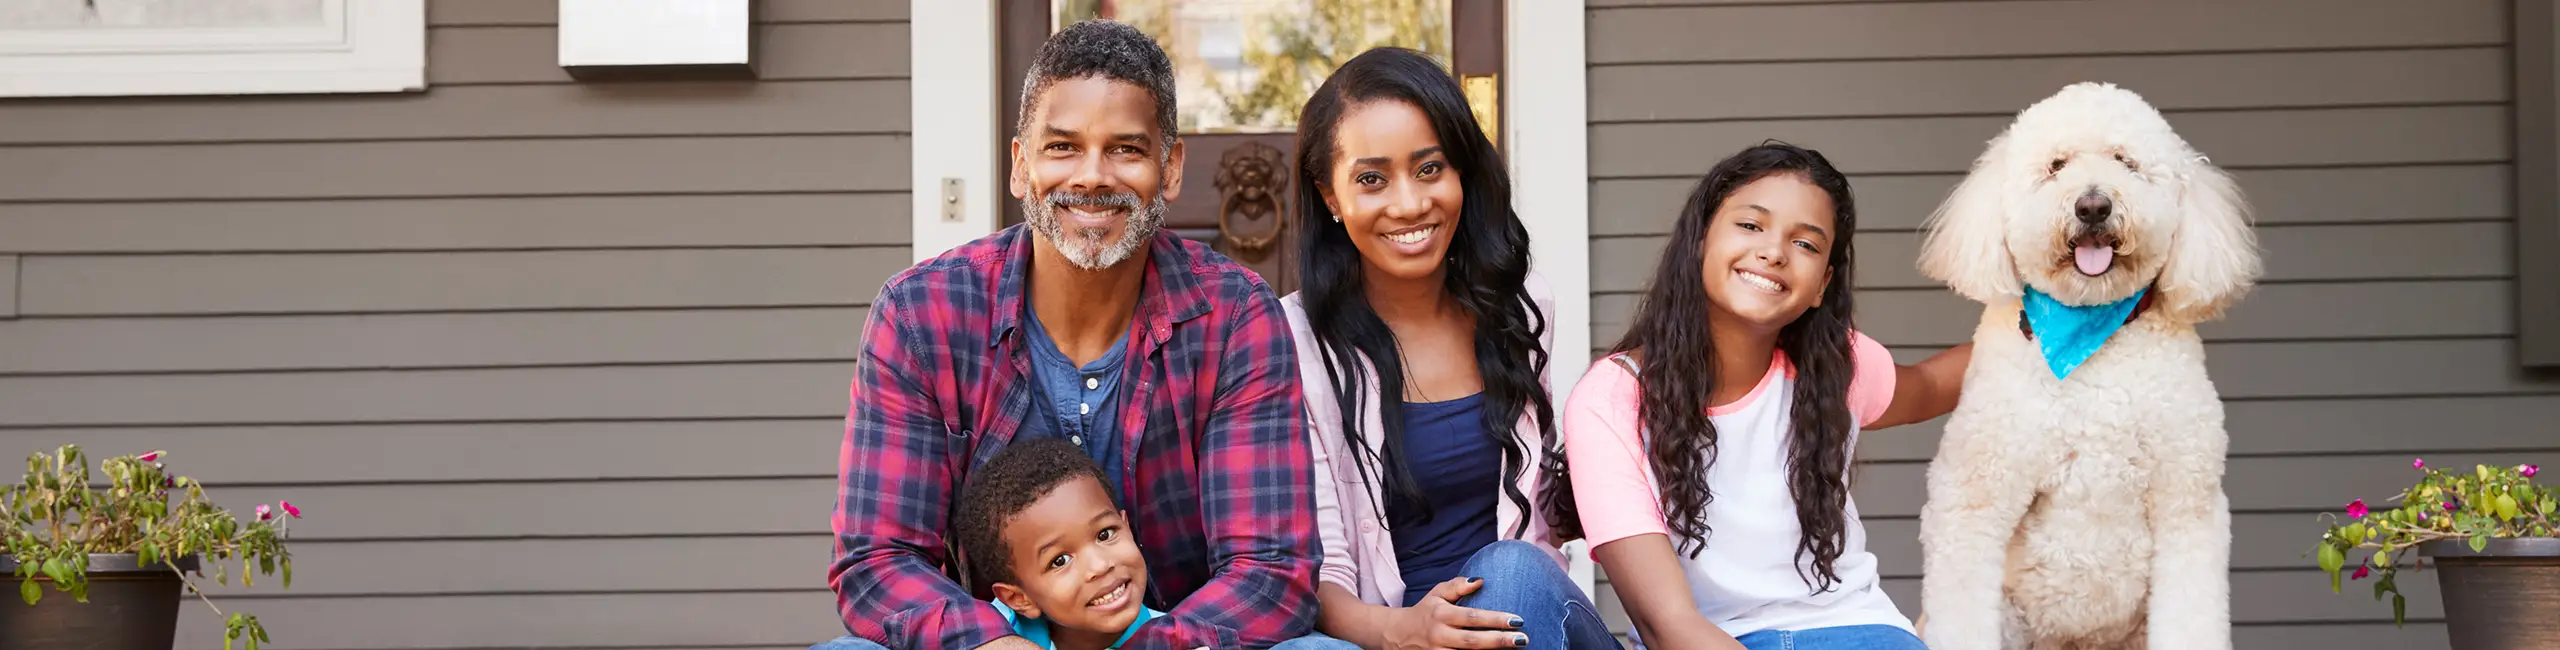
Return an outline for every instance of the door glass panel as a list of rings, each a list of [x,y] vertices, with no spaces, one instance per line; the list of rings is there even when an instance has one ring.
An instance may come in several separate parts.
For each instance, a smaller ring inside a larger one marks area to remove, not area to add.
[[[1157,38],[1175,66],[1180,127],[1184,133],[1293,133],[1299,108],[1331,71],[1352,57],[1373,47],[1393,45],[1417,49],[1446,63],[1451,55],[1449,0],[1051,0],[1052,29],[1089,18],[1107,18],[1127,23]]]

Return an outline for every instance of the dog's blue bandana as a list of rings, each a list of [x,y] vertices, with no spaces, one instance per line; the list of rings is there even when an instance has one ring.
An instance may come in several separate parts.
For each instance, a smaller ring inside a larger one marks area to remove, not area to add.
[[[2056,378],[2063,379],[2095,353],[2113,333],[2126,324],[2147,293],[2148,287],[2116,302],[2091,306],[2075,306],[2063,304],[2032,287],[2025,287],[2022,317]]]

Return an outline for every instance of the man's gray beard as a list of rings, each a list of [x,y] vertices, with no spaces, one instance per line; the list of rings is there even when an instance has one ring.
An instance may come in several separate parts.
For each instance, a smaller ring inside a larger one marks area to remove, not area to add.
[[[1053,192],[1037,200],[1026,199],[1022,202],[1027,221],[1037,233],[1049,240],[1071,264],[1086,270],[1102,270],[1127,260],[1143,249],[1160,229],[1167,210],[1167,203],[1161,195],[1142,203],[1130,194],[1087,196]],[[1081,207],[1116,207],[1129,209],[1122,238],[1115,242],[1104,242],[1108,230],[1100,228],[1078,228],[1072,241],[1056,211],[1063,205]]]

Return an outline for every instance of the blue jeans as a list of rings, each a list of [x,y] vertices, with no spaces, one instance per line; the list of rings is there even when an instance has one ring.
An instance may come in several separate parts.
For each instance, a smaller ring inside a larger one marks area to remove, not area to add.
[[[1748,650],[1821,650],[1844,649],[1871,650],[1927,650],[1922,641],[1907,630],[1892,625],[1854,625],[1800,630],[1766,630],[1750,633],[1737,638]]]
[[[1459,572],[1462,577],[1483,579],[1482,586],[1456,603],[1461,606],[1507,613],[1521,618],[1532,650],[1617,650],[1623,647],[1611,633],[1592,601],[1545,551],[1527,542],[1505,539],[1491,544],[1473,554]]]
[[[1273,650],[1359,650],[1356,645],[1317,633],[1310,633],[1309,635],[1283,642],[1273,647]],[[844,636],[830,641],[812,646],[810,650],[886,650],[885,646],[851,636]]]

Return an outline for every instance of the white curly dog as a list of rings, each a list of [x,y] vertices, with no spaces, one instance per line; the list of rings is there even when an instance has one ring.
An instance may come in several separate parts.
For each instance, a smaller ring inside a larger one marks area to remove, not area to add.
[[[1934,650],[2106,648],[2229,649],[2229,506],[2221,488],[2227,445],[2222,404],[2207,374],[2197,323],[2213,320],[2249,290],[2261,271],[2250,208],[2231,178],[2189,145],[2139,96],[2109,83],[2074,84],[2018,113],[1929,220],[1919,266],[1925,274],[1984,306],[1963,391],[1927,476],[1928,499],[1922,513],[1924,639]],[[2057,368],[2039,334],[2063,345],[2095,323],[2102,343],[2076,367]],[[2041,314],[2042,333],[2025,314],[2096,313],[2077,322]]]

